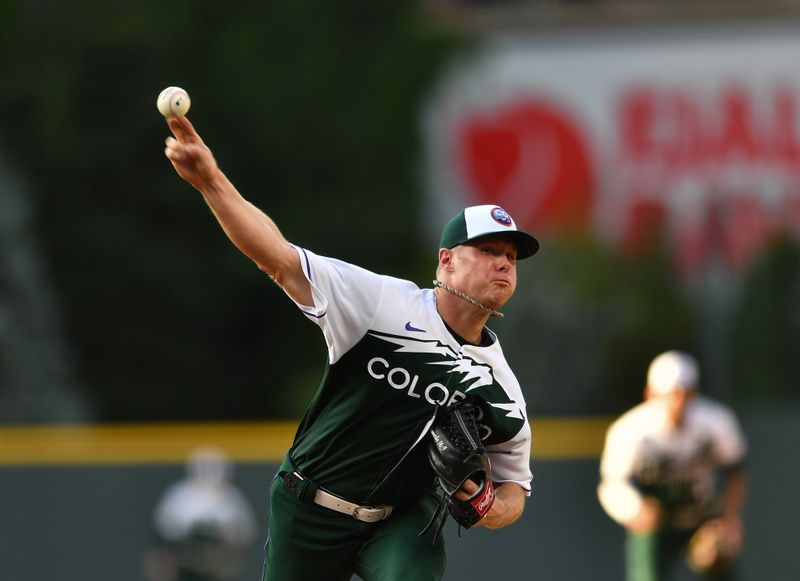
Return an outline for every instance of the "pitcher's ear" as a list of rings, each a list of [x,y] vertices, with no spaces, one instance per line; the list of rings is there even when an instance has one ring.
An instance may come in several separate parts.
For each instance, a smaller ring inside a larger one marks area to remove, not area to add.
[[[451,270],[452,259],[453,253],[452,249],[444,248],[439,248],[439,267],[446,270]]]

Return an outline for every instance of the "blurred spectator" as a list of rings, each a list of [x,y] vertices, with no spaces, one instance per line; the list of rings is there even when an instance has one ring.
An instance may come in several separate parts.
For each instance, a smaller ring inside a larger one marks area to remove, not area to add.
[[[653,581],[667,579],[679,569],[690,568],[699,579],[730,579],[733,575],[733,564],[741,548],[743,531],[741,512],[746,494],[746,482],[743,464],[747,445],[735,415],[725,406],[698,394],[699,373],[697,363],[689,354],[670,350],[656,357],[649,367],[644,401],[618,418],[608,430],[600,467],[599,499],[607,514],[626,529],[625,560],[628,581]]]
[[[255,536],[256,525],[251,506],[245,497],[232,482],[233,466],[221,451],[211,448],[201,448],[192,453],[186,463],[186,478],[171,485],[163,494],[154,512],[153,525],[157,540],[154,547],[145,555],[143,566],[144,577],[150,581],[225,581],[237,579]]]

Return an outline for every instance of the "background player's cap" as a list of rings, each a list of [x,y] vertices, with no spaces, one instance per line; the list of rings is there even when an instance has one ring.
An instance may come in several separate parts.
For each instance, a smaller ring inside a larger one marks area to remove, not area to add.
[[[536,253],[539,248],[539,242],[531,235],[517,229],[516,224],[509,214],[499,206],[493,205],[479,205],[466,208],[450,220],[443,229],[439,248],[451,248],[464,243],[484,236],[500,234],[506,234],[513,239],[518,248],[517,259],[524,259]]]
[[[233,466],[225,453],[220,449],[213,447],[202,447],[192,451],[186,461],[186,469],[188,477],[194,480],[213,483],[221,483],[228,480],[232,477]]]
[[[683,352],[673,350],[661,354],[654,359],[649,366],[647,378],[647,387],[653,394],[664,395],[679,390],[689,390],[698,387],[699,373],[697,363],[693,357]]]

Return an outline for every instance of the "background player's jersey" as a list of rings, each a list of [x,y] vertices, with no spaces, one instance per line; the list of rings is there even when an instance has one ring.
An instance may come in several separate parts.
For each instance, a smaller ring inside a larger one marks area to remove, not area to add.
[[[415,501],[432,490],[435,479],[425,456],[426,436],[437,405],[449,405],[470,395],[478,399],[484,415],[481,419],[484,441],[490,453],[495,482],[513,481],[530,491],[530,430],[524,400],[518,383],[506,362],[496,336],[489,331],[488,346],[462,345],[448,330],[437,312],[433,290],[422,290],[409,281],[379,275],[353,265],[298,249],[305,273],[311,285],[314,305],[298,305],[304,314],[322,328],[328,348],[328,364],[321,384],[302,419],[290,455],[296,468],[323,487],[352,501],[394,504]]]
[[[667,425],[665,407],[656,399],[640,404],[619,418],[609,430],[601,464],[600,500],[607,512],[618,521],[629,519],[638,508],[638,499],[643,495],[652,496],[658,499],[665,510],[667,522],[678,527],[692,527],[712,515],[715,509],[716,495],[715,477],[718,470],[737,465],[743,461],[745,453],[745,441],[734,415],[726,406],[696,395],[688,405],[682,425],[673,429]]]

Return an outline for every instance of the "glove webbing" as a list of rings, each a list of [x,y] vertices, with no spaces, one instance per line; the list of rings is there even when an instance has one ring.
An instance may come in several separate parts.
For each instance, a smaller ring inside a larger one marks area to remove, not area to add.
[[[454,411],[451,415],[451,419],[455,421],[460,426],[460,430],[454,426],[452,421],[447,425],[448,433],[453,441],[459,449],[470,454],[464,458],[464,463],[472,458],[485,452],[483,445],[478,436],[479,432],[477,421],[477,414],[474,408],[468,408],[470,409]]]

